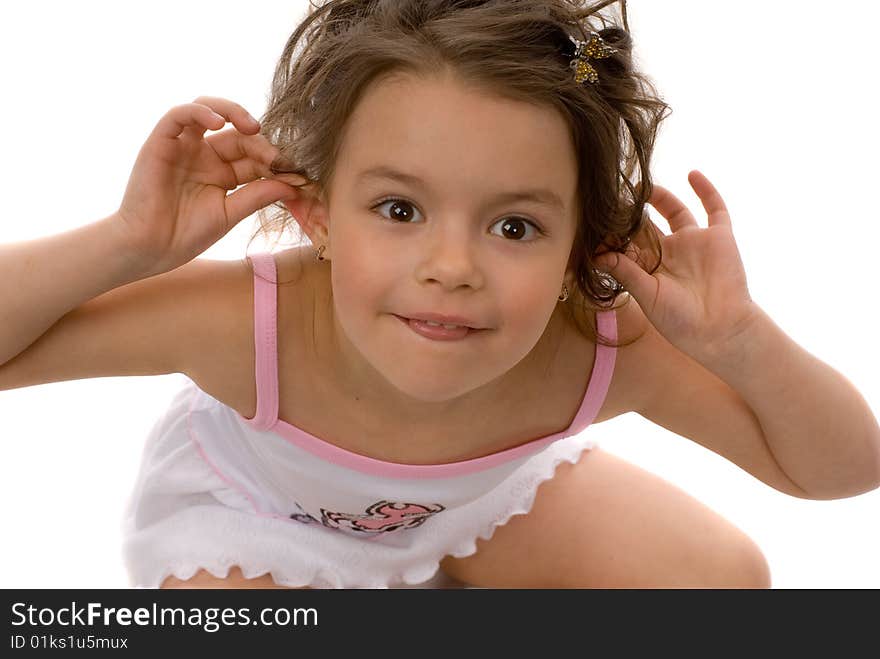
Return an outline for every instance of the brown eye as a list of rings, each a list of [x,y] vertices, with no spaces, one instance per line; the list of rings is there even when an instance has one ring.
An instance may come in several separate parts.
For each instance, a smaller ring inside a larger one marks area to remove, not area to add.
[[[523,239],[523,236],[529,235],[529,229],[538,236],[548,235],[538,225],[524,218],[513,216],[498,221],[492,226],[501,226],[504,237],[510,238],[509,242],[517,242],[530,243],[535,241],[536,237]],[[412,223],[413,211],[420,214],[413,203],[401,198],[385,198],[370,209],[375,211],[383,206],[389,206],[388,215],[380,212],[380,216],[396,223]]]
[[[513,217],[502,220],[497,223],[501,226],[505,236],[511,237],[518,242],[523,242],[522,237],[528,232],[527,229],[530,225],[535,231],[540,233],[540,229],[536,227],[530,222],[522,218]]]
[[[411,210],[415,208],[411,203],[401,199],[387,199],[374,206],[373,209],[378,208],[387,204],[390,204],[390,219],[398,222],[402,222],[406,223],[412,216]]]

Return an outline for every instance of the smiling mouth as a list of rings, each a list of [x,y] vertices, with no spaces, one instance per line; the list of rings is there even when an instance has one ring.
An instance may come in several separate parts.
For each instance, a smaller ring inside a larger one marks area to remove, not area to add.
[[[455,329],[466,328],[474,331],[480,328],[477,328],[465,325],[452,323],[445,323],[429,320],[399,316],[401,318],[408,321],[414,321],[434,327],[443,327],[447,329]]]
[[[476,329],[465,326],[459,326],[447,328],[442,325],[434,325],[430,324],[426,321],[416,320],[394,314],[392,314],[416,333],[428,339],[443,341],[456,341],[486,331],[482,329]]]

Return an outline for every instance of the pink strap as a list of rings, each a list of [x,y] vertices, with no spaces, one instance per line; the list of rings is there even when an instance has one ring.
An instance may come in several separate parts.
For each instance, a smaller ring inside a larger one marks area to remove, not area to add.
[[[279,406],[278,399],[279,395],[277,361],[277,287],[276,264],[271,252],[263,252],[248,257],[251,261],[254,273],[254,324],[255,374],[257,405],[255,416],[251,420],[251,425],[261,430],[268,430],[277,423]]]

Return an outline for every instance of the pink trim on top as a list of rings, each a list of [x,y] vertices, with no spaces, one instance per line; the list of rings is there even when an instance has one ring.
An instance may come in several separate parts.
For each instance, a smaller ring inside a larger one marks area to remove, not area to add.
[[[256,497],[251,494],[248,489],[222,471],[219,467],[208,455],[192,427],[192,413],[198,393],[197,389],[193,395],[190,402],[187,418],[187,431],[191,440],[195,445],[200,455],[206,464],[217,474],[219,478],[233,490],[244,496],[253,509],[255,514],[260,517],[279,519],[291,522],[296,521],[287,516],[265,511],[258,506],[256,502]]]
[[[521,445],[482,457],[450,463],[426,465],[387,462],[352,452],[325,441],[277,417],[278,409],[278,387],[276,321],[277,311],[276,285],[275,262],[272,253],[262,253],[251,256],[255,274],[254,314],[255,322],[255,345],[257,393],[257,413],[250,419],[238,413],[239,417],[249,425],[259,430],[271,430],[296,446],[332,463],[358,471],[378,476],[396,478],[444,478],[479,472],[534,453],[557,440],[579,433],[592,423],[599,411],[609,388],[616,358],[616,348],[597,344],[591,377],[580,407],[571,424],[563,431],[533,440]],[[600,334],[614,343],[617,338],[617,325],[615,311],[597,312],[597,327]],[[260,279],[257,274],[269,280]]]

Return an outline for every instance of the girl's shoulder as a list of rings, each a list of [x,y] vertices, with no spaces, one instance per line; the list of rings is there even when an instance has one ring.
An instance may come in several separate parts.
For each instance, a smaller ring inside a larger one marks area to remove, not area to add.
[[[249,259],[215,262],[212,297],[215,301],[210,326],[205,327],[199,338],[199,367],[187,374],[203,391],[248,418],[253,417],[256,411],[255,288],[255,274]],[[277,292],[274,317],[276,322],[277,350],[283,354],[291,345],[302,345],[301,337],[307,326],[303,312],[312,309],[312,278],[306,260],[307,256],[303,248],[293,248],[273,254],[276,272]]]

